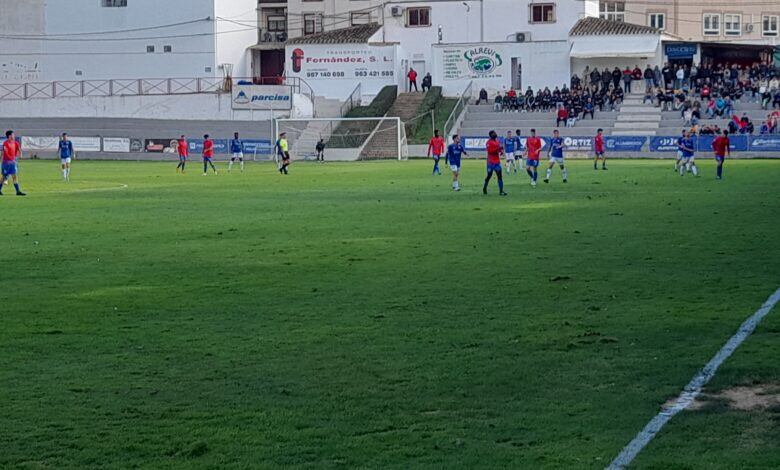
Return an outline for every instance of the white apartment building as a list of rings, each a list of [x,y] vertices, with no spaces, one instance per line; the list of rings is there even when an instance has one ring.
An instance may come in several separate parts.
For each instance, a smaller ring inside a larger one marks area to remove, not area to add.
[[[251,55],[246,49],[257,42],[257,0],[23,0],[0,0],[0,35],[3,46],[0,52],[0,83],[38,82],[99,79],[223,77],[232,70],[232,77],[251,76]]]

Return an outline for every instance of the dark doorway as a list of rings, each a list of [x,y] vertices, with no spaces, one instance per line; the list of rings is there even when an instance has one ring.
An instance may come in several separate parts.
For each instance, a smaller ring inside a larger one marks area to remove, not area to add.
[[[272,49],[270,50],[260,50],[260,77],[255,77],[255,81],[259,81],[262,84],[275,84],[279,82],[279,77],[284,76],[285,60],[285,49]]]

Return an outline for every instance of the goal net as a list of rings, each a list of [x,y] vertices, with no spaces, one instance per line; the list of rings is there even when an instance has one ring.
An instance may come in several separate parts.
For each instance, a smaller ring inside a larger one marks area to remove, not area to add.
[[[358,161],[356,160],[406,159],[408,155],[405,130],[399,117],[394,117],[368,118],[285,118],[275,120],[275,140],[282,132],[286,132],[291,158],[295,160],[316,160],[317,152],[317,144],[321,139],[325,145],[325,160]]]

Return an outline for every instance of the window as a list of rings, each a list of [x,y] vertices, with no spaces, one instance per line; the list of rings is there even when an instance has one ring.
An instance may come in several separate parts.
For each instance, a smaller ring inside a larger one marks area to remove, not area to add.
[[[625,20],[625,3],[617,1],[600,1],[600,18],[610,20],[622,22],[626,21]]]
[[[724,35],[729,36],[741,36],[741,14],[723,14]]]
[[[702,22],[703,26],[703,35],[708,36],[716,36],[720,35],[720,14],[704,13]]]
[[[164,52],[167,53],[171,53],[172,51],[172,46],[170,45],[164,45]]]
[[[780,24],[780,16],[776,15],[764,15],[762,19],[762,35],[766,37],[778,37],[780,30],[779,26]]]
[[[370,13],[366,12],[350,12],[350,22],[352,26],[370,23]]]
[[[653,28],[660,30],[665,30],[665,13],[650,13],[648,16],[648,25]]]
[[[101,5],[103,7],[127,7],[127,0],[102,0]]]
[[[555,23],[555,4],[531,4],[530,7],[531,10],[530,15],[530,23]]]
[[[430,8],[407,8],[407,27],[424,27],[431,26],[430,13]]]
[[[147,45],[146,48],[146,52],[149,53],[154,53],[155,51],[155,46],[153,45]]]
[[[322,32],[322,14],[318,13],[303,14],[304,24],[303,26],[304,30],[304,35],[308,35]]]
[[[286,17],[282,15],[276,15],[272,16],[267,16],[267,31],[272,32],[285,32],[287,27]]]

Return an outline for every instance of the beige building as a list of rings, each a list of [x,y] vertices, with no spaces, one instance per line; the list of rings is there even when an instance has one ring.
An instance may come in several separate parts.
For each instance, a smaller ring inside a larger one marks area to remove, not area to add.
[[[780,0],[641,0],[609,1],[601,0],[600,5],[600,17],[658,28],[685,41],[698,42],[726,42],[736,44],[762,45],[767,46],[780,45]]]

